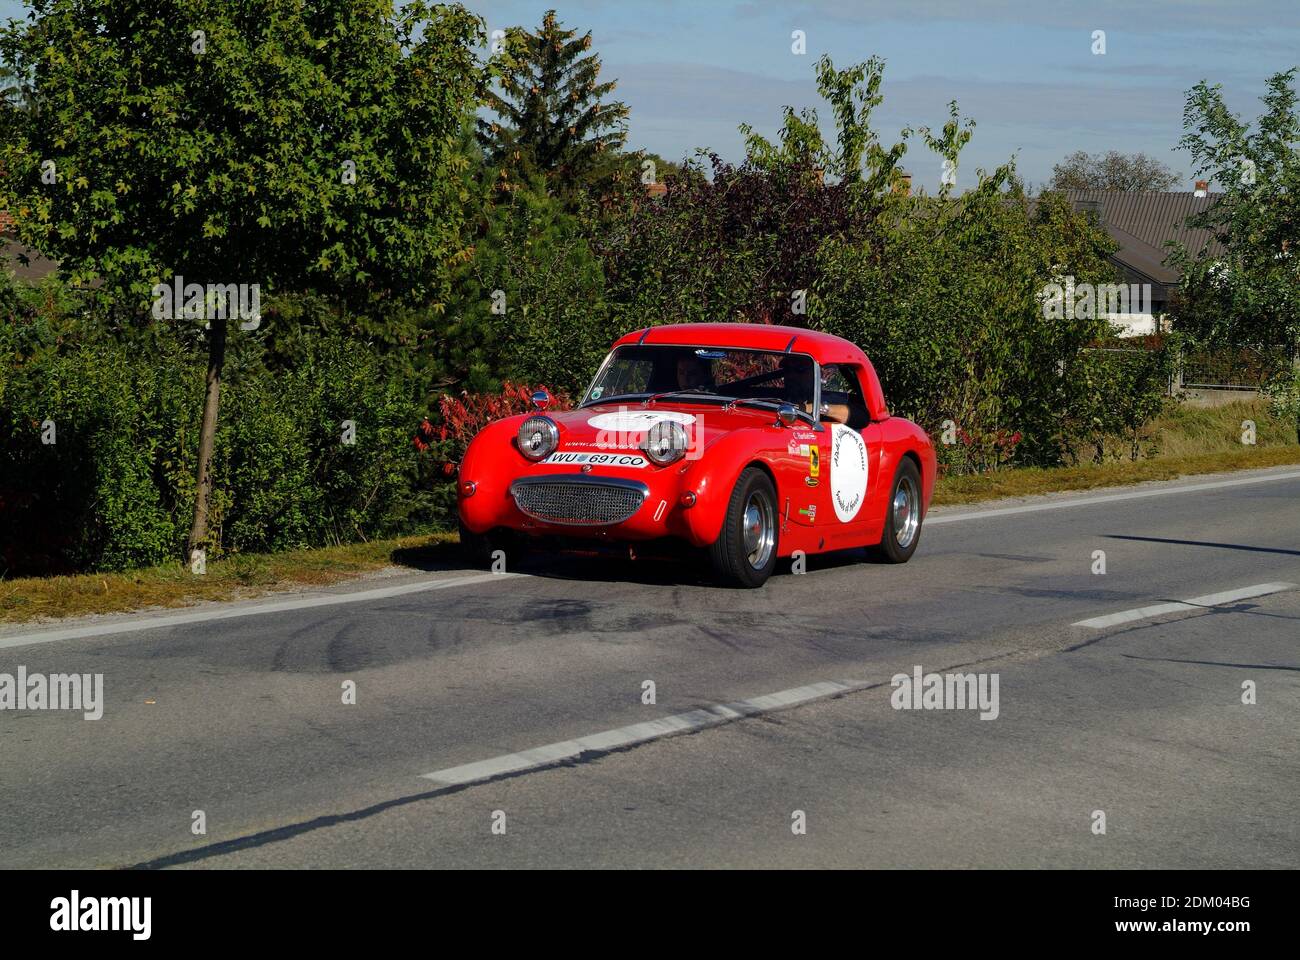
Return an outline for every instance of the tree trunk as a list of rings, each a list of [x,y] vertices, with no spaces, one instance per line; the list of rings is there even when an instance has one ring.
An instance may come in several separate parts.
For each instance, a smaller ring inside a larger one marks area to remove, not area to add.
[[[194,551],[205,547],[208,534],[208,516],[212,482],[212,459],[218,414],[221,381],[226,343],[226,319],[214,319],[210,323],[208,364],[205,395],[199,441],[196,494],[193,522],[187,545],[187,562],[192,563]]]

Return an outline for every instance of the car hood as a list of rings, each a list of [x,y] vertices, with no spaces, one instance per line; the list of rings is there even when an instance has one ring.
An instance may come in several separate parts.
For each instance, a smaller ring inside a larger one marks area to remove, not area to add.
[[[675,420],[685,427],[693,449],[704,450],[720,437],[738,429],[769,426],[775,422],[775,410],[749,406],[726,408],[714,404],[670,403],[658,402],[644,408],[639,402],[618,404],[596,404],[573,410],[547,413],[560,427],[559,449],[636,449],[641,445],[648,430],[659,421]]]

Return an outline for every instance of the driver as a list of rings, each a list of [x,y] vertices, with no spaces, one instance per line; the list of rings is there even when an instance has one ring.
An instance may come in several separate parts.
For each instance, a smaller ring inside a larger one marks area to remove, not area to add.
[[[812,362],[806,358],[787,354],[780,360],[780,369],[784,378],[784,385],[783,399],[805,413],[813,414],[812,406],[814,397],[814,375]],[[823,404],[819,419],[839,423],[847,423],[849,418],[849,407],[844,404]]]

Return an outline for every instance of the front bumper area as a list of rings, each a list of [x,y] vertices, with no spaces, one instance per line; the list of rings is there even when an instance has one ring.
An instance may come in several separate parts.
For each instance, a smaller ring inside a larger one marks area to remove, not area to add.
[[[517,479],[510,484],[509,494],[519,512],[532,520],[549,526],[576,527],[604,527],[624,523],[643,507],[650,494],[650,487],[643,482],[617,477],[564,473],[531,476]]]

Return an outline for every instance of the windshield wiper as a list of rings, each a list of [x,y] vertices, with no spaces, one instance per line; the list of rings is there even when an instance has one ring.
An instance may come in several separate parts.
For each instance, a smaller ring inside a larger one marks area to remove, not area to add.
[[[670,397],[676,397],[691,396],[703,399],[712,400],[719,400],[726,399],[718,395],[694,389],[687,389],[664,392],[647,397],[643,402],[642,406],[648,406],[656,401]]]
[[[767,398],[737,398],[729,401],[728,408],[734,407],[740,404],[750,404],[769,409],[779,409],[788,403],[795,409],[797,415],[811,423],[815,422],[807,412],[800,405],[783,400]]]
[[[734,406],[740,404],[754,404],[762,406],[770,406],[779,408],[785,401],[769,398],[732,398],[727,406]]]

